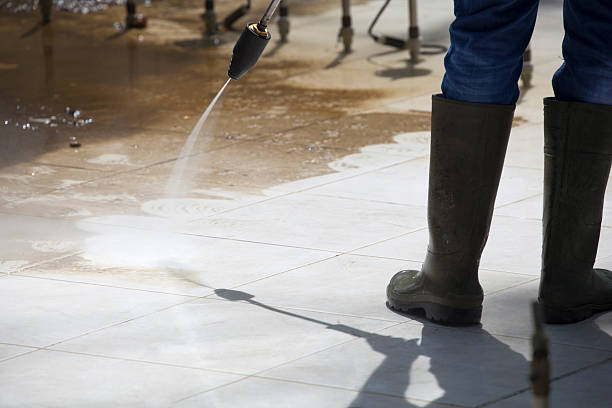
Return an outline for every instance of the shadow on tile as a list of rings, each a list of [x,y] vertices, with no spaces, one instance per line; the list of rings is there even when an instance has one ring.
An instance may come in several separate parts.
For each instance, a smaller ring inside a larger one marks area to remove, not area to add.
[[[215,294],[227,300],[245,302],[267,310],[322,325],[329,329],[351,335],[361,340],[345,343],[339,346],[340,350],[328,350],[270,370],[260,375],[266,378],[276,378],[313,384],[360,390],[347,407],[362,407],[371,404],[373,396],[392,396],[400,399],[393,402],[393,407],[438,407],[438,403],[462,406],[472,406],[506,397],[528,388],[528,360],[529,346],[526,340],[511,339],[507,344],[478,327],[462,330],[429,325],[400,325],[384,331],[388,334],[365,331],[342,324],[333,324],[289,311],[278,309],[255,300],[253,294],[232,290],[217,289]],[[575,364],[564,363],[561,371],[574,368]]]

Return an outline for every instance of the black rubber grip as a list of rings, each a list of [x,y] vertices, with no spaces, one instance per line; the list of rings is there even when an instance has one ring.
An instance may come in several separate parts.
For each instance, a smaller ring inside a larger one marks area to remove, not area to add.
[[[236,80],[240,78],[254,66],[272,37],[269,32],[265,38],[257,34],[248,27],[254,23],[247,23],[247,24],[234,47],[231,61],[228,72],[229,77]]]

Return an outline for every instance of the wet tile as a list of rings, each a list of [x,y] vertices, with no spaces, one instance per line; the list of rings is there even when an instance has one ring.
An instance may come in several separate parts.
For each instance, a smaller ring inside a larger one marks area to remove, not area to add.
[[[376,171],[326,185],[310,190],[310,194],[319,194],[337,197],[342,197],[376,201],[390,203],[420,206],[426,206],[427,202],[429,163],[429,158],[420,158]]]
[[[2,204],[27,199],[33,197],[39,196],[55,189],[69,187],[99,177],[100,173],[96,171],[61,166],[43,165],[31,162],[24,162],[0,168],[0,190],[1,194],[0,203],[0,209],[12,208],[11,204],[2,206]]]
[[[163,232],[89,225],[92,236],[85,240],[80,254],[43,264],[24,271],[25,275],[163,292],[199,296],[209,295],[217,288],[228,288],[256,280],[333,256],[334,253],[193,236]]]
[[[196,395],[177,404],[177,408],[212,406],[220,408],[242,406],[248,406],[254,408],[266,408],[272,406],[289,406],[297,408],[316,407],[327,408],[350,407],[389,408],[429,407],[434,408],[444,406],[426,401],[418,400],[412,400],[371,393],[328,387],[324,387],[285,381],[272,380],[253,377],[243,381],[203,394]]]
[[[331,197],[316,196],[304,193],[298,193],[280,197],[198,221],[191,224],[190,232],[279,244],[337,251],[350,250],[424,226],[425,221],[424,208]]]
[[[71,129],[63,132],[67,134],[74,134],[82,145],[78,148],[69,148],[68,143],[68,135],[64,146],[48,150],[36,157],[36,162],[45,164],[71,166],[108,172],[134,169],[140,167],[176,157],[187,135],[179,132],[138,130],[131,128],[104,126],[95,126],[95,128],[84,129],[80,132]]]
[[[0,243],[2,247],[2,254],[0,258],[0,272],[9,273],[15,272],[24,267],[37,263],[73,253],[79,250],[82,242],[88,234],[78,229],[72,222],[61,220],[16,215],[0,214]]]
[[[0,363],[3,381],[0,385],[0,404],[4,407],[61,406],[67,407],[111,405],[117,407],[145,406],[150,407],[168,407],[177,401],[195,393],[211,389],[236,380],[241,377],[232,375],[186,368],[112,359],[42,350],[28,355]]]
[[[398,271],[404,269],[420,269],[421,265],[417,263],[395,260],[349,255],[341,255],[328,260],[294,270],[240,287],[238,290],[251,294],[262,303],[283,307],[298,308],[397,321],[407,321],[406,317],[390,311],[386,306],[386,287],[391,277]],[[530,277],[491,271],[481,271],[480,279],[486,293],[502,290],[530,279]]]
[[[137,291],[24,277],[11,276],[0,281],[0,296],[3,312],[0,316],[0,325],[3,329],[0,335],[0,342],[33,346],[43,346],[70,338],[114,323],[118,323],[175,304],[188,300],[188,298],[178,296]]]
[[[56,349],[97,354],[121,358],[138,359],[249,374],[295,359],[351,339],[355,336],[354,332],[376,330],[388,326],[389,322],[318,313],[267,308],[257,303],[250,304],[213,300],[200,300],[185,304],[57,345]],[[356,328],[350,330],[334,329],[340,323]]]
[[[0,361],[14,357],[22,354],[31,352],[37,350],[34,348],[21,346],[5,344],[0,344]]]
[[[409,160],[405,155],[397,154],[389,154],[376,151],[369,151],[363,150],[359,153],[349,154],[327,164],[333,172],[331,173],[318,176],[314,176],[269,187],[266,191],[299,192],[297,191],[309,190],[314,188],[343,180],[348,179],[377,170],[400,164]]]
[[[478,406],[528,387],[529,358],[531,345],[529,340],[495,336],[482,329],[451,329],[428,325],[422,327],[404,324],[375,333],[363,333],[363,338],[337,346],[313,355],[264,372],[259,375],[268,377],[384,394],[402,397],[429,400],[444,404],[455,404],[459,406]],[[554,377],[611,357],[612,353],[567,346],[555,345],[551,348],[552,370]],[[474,385],[478,383],[478,393],[474,392]]]
[[[532,335],[532,330],[531,302],[537,300],[539,281],[534,281],[485,298],[482,322],[483,328],[491,333],[528,338]],[[583,347],[591,347],[596,349],[612,351],[612,313],[603,313],[585,321],[568,325],[546,325],[546,332],[551,342],[561,344],[573,345]]]

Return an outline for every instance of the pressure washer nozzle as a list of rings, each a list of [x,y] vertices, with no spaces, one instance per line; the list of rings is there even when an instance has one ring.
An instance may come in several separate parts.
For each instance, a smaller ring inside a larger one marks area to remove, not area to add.
[[[234,47],[231,61],[228,72],[229,77],[235,80],[239,79],[255,65],[271,38],[271,35],[267,29],[261,30],[256,23],[248,23],[243,31]]]

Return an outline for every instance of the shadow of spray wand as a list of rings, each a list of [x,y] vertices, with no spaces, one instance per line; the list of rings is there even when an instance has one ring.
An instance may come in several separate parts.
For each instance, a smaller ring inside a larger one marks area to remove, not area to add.
[[[327,328],[361,338],[371,337],[374,334],[341,324],[333,324],[323,321],[298,314],[276,308],[254,300],[254,295],[245,292],[227,289],[213,289],[216,295],[226,300],[233,301],[242,301],[262,308],[270,311],[300,319],[325,326]]]

